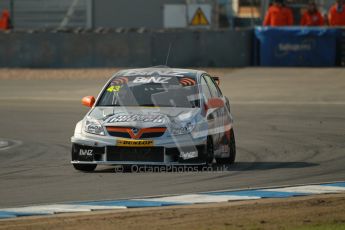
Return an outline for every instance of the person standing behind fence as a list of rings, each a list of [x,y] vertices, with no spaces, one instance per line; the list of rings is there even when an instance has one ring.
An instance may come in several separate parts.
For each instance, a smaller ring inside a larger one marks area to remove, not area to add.
[[[265,26],[289,26],[293,25],[293,15],[291,9],[285,6],[283,0],[274,0],[273,4],[270,6],[266,14],[263,24]]]
[[[8,10],[3,10],[2,15],[0,21],[0,30],[7,30],[12,28],[10,17],[10,15]]]
[[[304,26],[320,26],[324,25],[324,22],[323,17],[317,8],[317,6],[315,2],[311,1],[308,5],[308,9],[307,10],[303,15],[301,19],[301,25]]]
[[[330,8],[328,16],[330,26],[345,26],[345,4],[344,0],[337,0],[335,4]]]

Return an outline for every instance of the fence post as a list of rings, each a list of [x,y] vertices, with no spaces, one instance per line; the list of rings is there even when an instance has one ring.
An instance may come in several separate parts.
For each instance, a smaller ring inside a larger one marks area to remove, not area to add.
[[[9,11],[10,9],[10,15],[11,19],[12,27],[15,28],[14,21],[15,23],[14,17],[15,13],[14,15],[14,0],[10,0],[10,4],[9,9],[10,7]]]
[[[94,1],[92,0],[87,0],[86,5],[86,28],[91,29],[95,28],[94,27]]]

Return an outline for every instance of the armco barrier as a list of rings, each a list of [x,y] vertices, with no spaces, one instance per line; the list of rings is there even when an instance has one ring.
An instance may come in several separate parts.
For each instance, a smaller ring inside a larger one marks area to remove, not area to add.
[[[336,29],[323,27],[257,27],[255,30],[255,38],[258,42],[256,47],[258,56],[258,64],[262,66],[308,66],[315,67],[336,66],[337,62],[337,42],[339,37],[340,29]]]
[[[252,30],[228,31],[151,31],[142,33],[138,32],[129,32],[121,33],[115,32],[101,33],[87,32],[89,33],[43,32],[30,33],[20,32],[0,33],[0,67],[42,67],[46,68],[69,67],[140,67],[165,64],[168,50],[171,43],[171,50],[168,65],[175,67],[209,66],[216,67],[239,67],[251,65],[252,37]]]

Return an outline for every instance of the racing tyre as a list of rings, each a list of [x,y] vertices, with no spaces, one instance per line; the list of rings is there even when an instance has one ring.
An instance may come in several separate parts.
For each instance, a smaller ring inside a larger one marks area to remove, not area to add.
[[[225,158],[216,158],[216,162],[219,164],[233,164],[235,162],[236,154],[236,146],[234,130],[232,128],[230,131],[229,154],[229,157]]]
[[[214,148],[213,141],[211,136],[208,136],[207,141],[206,151],[205,158],[207,165],[212,165],[214,157]]]
[[[74,168],[77,170],[85,172],[90,172],[94,171],[97,166],[97,164],[73,164]]]
[[[207,143],[204,149],[204,153],[202,159],[205,164],[201,165],[198,166],[198,170],[201,171],[205,170],[208,167],[212,167],[213,162],[214,158],[214,148],[213,141],[211,136],[208,136],[207,139]]]

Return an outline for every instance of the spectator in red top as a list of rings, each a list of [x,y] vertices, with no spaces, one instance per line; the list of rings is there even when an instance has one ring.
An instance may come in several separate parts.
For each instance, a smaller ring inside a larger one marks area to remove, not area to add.
[[[293,25],[293,15],[291,9],[285,6],[283,0],[274,0],[273,4],[269,8],[266,14],[263,24],[265,26],[289,26]]]
[[[308,8],[307,10],[303,15],[301,19],[301,25],[304,26],[320,26],[324,25],[324,22],[323,17],[317,8],[316,3],[312,1],[308,4]]]
[[[335,4],[330,8],[328,16],[329,18],[329,25],[332,26],[345,26],[345,5],[344,0],[337,0]]]
[[[0,19],[0,30],[7,30],[11,28],[11,24],[10,15],[8,10],[3,10],[2,15]]]

